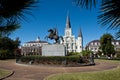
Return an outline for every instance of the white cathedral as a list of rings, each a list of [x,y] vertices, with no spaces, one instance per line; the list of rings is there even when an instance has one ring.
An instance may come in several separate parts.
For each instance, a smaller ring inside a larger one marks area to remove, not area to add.
[[[79,31],[77,39],[76,40],[74,35],[72,35],[72,30],[70,20],[69,15],[67,15],[66,24],[65,31],[65,35],[63,37],[63,41],[61,41],[61,44],[65,45],[68,52],[82,52],[83,48],[83,38],[81,28]]]

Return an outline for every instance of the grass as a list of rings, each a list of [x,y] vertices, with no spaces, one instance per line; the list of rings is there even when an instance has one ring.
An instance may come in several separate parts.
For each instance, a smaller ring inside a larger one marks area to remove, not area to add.
[[[63,74],[64,73],[52,75],[46,78],[45,80],[120,80],[120,66],[116,68],[115,69],[102,71],[88,72],[73,73]],[[120,62],[120,61],[108,61],[110,62],[114,62],[115,64],[119,64]],[[99,60],[102,61],[107,61],[105,60]]]
[[[12,72],[9,70],[1,69],[0,67],[0,78],[2,78],[10,74]]]

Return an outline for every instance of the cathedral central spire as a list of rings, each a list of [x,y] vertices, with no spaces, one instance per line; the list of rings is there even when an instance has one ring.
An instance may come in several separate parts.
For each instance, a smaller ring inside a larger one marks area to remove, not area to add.
[[[82,37],[82,34],[81,27],[79,31],[78,37]]]
[[[69,15],[67,15],[66,24],[66,28],[71,28],[70,20]]]

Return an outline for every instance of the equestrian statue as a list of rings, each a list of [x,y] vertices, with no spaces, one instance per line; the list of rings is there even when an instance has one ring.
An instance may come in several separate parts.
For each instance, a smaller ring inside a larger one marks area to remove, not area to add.
[[[46,37],[48,41],[48,38],[52,40],[54,39],[55,41],[55,43],[60,43],[60,38],[63,42],[63,37],[58,35],[58,32],[56,28],[52,28],[54,29],[50,29],[48,30],[49,34],[49,35],[45,37],[46,40]]]

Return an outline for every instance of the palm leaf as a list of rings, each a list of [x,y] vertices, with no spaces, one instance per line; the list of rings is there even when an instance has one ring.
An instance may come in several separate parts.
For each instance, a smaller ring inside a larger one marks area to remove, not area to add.
[[[73,0],[74,3],[78,6],[83,7],[81,8],[91,9],[93,6],[96,7],[96,0]]]
[[[5,24],[1,26],[0,27],[0,37],[5,37],[10,35],[11,33],[20,28],[20,26],[18,22],[16,21],[11,20],[7,20],[6,24]]]
[[[120,0],[103,0],[103,4],[102,2],[100,13],[101,11],[101,15],[98,16],[99,22],[101,24],[104,26],[108,25],[109,24],[108,30],[109,29],[120,29],[119,26],[120,28]]]
[[[36,2],[36,0],[0,0],[0,17],[6,18],[17,17],[21,17],[21,14],[22,16],[25,11],[29,11],[31,8],[32,7],[36,6],[34,5]]]
[[[116,39],[120,38],[120,29],[117,33],[116,31],[116,36],[115,34]]]

